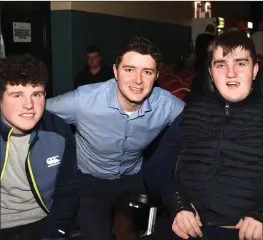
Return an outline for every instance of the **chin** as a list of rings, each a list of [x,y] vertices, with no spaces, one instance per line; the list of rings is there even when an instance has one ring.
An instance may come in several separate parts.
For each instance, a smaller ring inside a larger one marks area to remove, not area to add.
[[[25,133],[30,131],[37,125],[34,123],[30,124],[25,124],[22,126],[16,126],[15,128],[19,129],[21,132]]]
[[[132,97],[128,100],[131,102],[136,103],[140,103],[145,99],[143,97]]]
[[[235,103],[236,102],[238,102],[243,100],[248,96],[243,97],[245,96],[241,96],[237,97],[224,97],[227,101]]]

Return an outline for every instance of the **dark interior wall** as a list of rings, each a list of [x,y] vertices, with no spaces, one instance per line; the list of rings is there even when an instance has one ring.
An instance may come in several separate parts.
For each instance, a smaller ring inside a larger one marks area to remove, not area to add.
[[[54,94],[59,94],[72,89],[74,78],[79,70],[85,65],[85,58],[84,54],[87,46],[95,44],[101,48],[104,60],[106,64],[112,65],[115,61],[117,48],[126,37],[133,35],[138,35],[147,37],[155,43],[160,49],[165,63],[175,63],[179,61],[181,57],[189,52],[190,40],[190,27],[180,25],[165,23],[161,23],[145,20],[141,20],[132,18],[128,18],[104,14],[94,13],[72,10],[58,10],[52,12],[52,36],[53,64]],[[65,38],[72,36],[69,40]]]
[[[72,64],[73,60],[72,51],[74,47],[73,39],[78,37],[77,36],[73,36],[72,31],[72,11],[51,11],[51,21],[52,25],[51,29],[52,47],[52,65],[53,73],[52,71],[53,87],[53,91],[54,95],[60,94],[68,91],[72,88],[73,84],[72,80],[74,77],[72,70]]]
[[[47,87],[47,96],[52,96],[52,77],[51,50],[50,11],[50,2],[1,2],[1,30],[3,35],[5,47],[5,51],[6,55],[19,54],[23,54],[28,53],[43,61],[47,66],[50,71],[50,79],[49,83]],[[31,42],[27,43],[14,42],[13,37],[13,22],[22,22],[31,23]]]

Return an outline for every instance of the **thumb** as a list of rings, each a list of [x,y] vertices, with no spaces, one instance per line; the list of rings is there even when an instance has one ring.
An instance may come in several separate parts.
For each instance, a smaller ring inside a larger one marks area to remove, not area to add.
[[[202,225],[199,214],[196,212],[196,219],[200,228]]]
[[[201,227],[202,225],[199,214],[198,213],[196,209],[192,203],[191,202],[191,206],[194,208],[196,215],[197,216],[195,216],[199,226]]]
[[[243,219],[240,219],[238,223],[236,224],[236,228],[239,229],[241,228],[243,221]]]

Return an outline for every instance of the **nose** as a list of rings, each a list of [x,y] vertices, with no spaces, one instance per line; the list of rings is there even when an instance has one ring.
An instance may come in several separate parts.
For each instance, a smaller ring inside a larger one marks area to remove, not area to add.
[[[32,109],[33,107],[33,102],[31,97],[25,97],[23,105],[23,109],[24,108],[28,110]]]
[[[142,84],[143,80],[142,77],[142,73],[143,75],[142,71],[138,70],[136,74],[136,78],[134,80],[135,83],[139,85]]]
[[[227,70],[227,78],[235,78],[236,76],[236,71],[234,66],[229,66]]]

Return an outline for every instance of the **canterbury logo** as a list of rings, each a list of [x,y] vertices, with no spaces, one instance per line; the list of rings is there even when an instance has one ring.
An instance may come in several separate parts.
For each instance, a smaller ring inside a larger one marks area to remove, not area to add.
[[[53,156],[55,157],[51,157],[46,160],[48,167],[50,167],[60,164],[60,161],[59,156]]]

